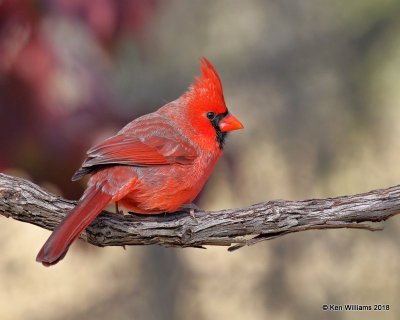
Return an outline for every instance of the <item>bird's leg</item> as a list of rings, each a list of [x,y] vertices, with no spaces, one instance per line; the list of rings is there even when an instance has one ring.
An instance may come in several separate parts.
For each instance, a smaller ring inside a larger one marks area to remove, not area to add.
[[[198,206],[193,203],[189,203],[191,204],[185,204],[180,208],[183,210],[188,210],[189,212],[189,214],[196,223],[198,224],[198,221],[195,215],[195,211],[199,211],[201,210]]]
[[[115,204],[115,209],[117,214],[122,214],[123,216],[123,210],[119,210],[118,201],[116,201]],[[126,249],[125,245],[122,245],[122,247],[125,251]]]
[[[115,205],[115,209],[117,214],[123,214],[123,210],[119,210],[118,200],[117,202],[116,200]]]

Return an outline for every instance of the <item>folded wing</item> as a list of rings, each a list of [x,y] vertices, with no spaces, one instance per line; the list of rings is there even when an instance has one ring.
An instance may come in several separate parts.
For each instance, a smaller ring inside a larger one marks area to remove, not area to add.
[[[197,156],[196,148],[175,128],[174,124],[163,117],[159,116],[141,118],[123,129],[116,135],[110,138],[90,149],[87,153],[88,157],[77,172],[73,175],[72,180],[79,180],[85,175],[99,169],[104,166],[117,165],[142,166],[168,165],[175,164],[187,165],[193,163]]]

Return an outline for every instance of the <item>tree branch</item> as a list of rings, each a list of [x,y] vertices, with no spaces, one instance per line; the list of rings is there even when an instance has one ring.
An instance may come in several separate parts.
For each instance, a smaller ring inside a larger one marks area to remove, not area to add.
[[[162,215],[126,215],[104,212],[93,222],[80,237],[93,245],[103,246],[142,245],[157,244],[165,246],[190,247],[201,247],[207,245],[230,246],[229,250],[282,236],[289,233],[317,229],[350,228],[364,229],[373,231],[383,229],[373,223],[385,220],[400,212],[400,185],[385,189],[377,190],[362,194],[323,199],[296,201],[277,200],[259,203],[245,208],[209,212],[201,211],[195,212],[197,221],[184,212]],[[23,179],[0,174],[0,214],[21,221],[33,224],[51,231],[75,205],[75,201],[66,200],[45,191],[33,183]]]

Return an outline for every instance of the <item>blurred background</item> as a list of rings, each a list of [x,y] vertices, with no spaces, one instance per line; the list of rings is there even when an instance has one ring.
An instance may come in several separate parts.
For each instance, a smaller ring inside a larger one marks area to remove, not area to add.
[[[223,157],[197,203],[208,210],[244,206],[269,199],[301,199],[358,193],[398,184],[400,180],[400,89],[400,0],[315,1],[229,0],[211,1],[69,0],[0,0],[0,172],[27,178],[55,193],[71,199],[79,199],[85,182],[71,183],[70,178],[81,163],[86,150],[95,142],[109,136],[136,117],[154,110],[183,93],[198,73],[199,57],[204,55],[212,61],[221,76],[228,108],[245,124],[245,129],[231,134]],[[396,217],[384,223],[385,231],[374,233],[356,230],[329,230],[298,233],[229,253],[224,248],[192,249],[167,249],[159,247],[99,248],[80,242],[73,245],[66,259],[49,270],[34,262],[36,253],[50,233],[37,227],[0,217],[0,319],[350,319],[398,319],[400,291],[400,219]],[[342,304],[390,304],[390,312],[322,312],[323,303]]]

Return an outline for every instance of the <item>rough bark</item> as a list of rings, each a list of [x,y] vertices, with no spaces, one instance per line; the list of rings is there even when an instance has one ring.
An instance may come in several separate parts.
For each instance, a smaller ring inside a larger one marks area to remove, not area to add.
[[[245,208],[216,211],[195,211],[196,220],[184,212],[164,215],[123,215],[104,211],[87,229],[80,237],[94,245],[103,246],[142,245],[157,244],[165,246],[192,247],[202,247],[206,245],[229,246],[229,250],[282,236],[289,233],[315,229],[356,228],[375,231],[382,229],[376,222],[385,220],[400,212],[400,185],[384,189],[374,190],[367,193],[323,199],[314,199],[298,201],[275,200],[256,204]],[[76,202],[64,199],[48,192],[33,183],[23,179],[0,174],[0,215],[33,224],[51,231],[74,206]]]

